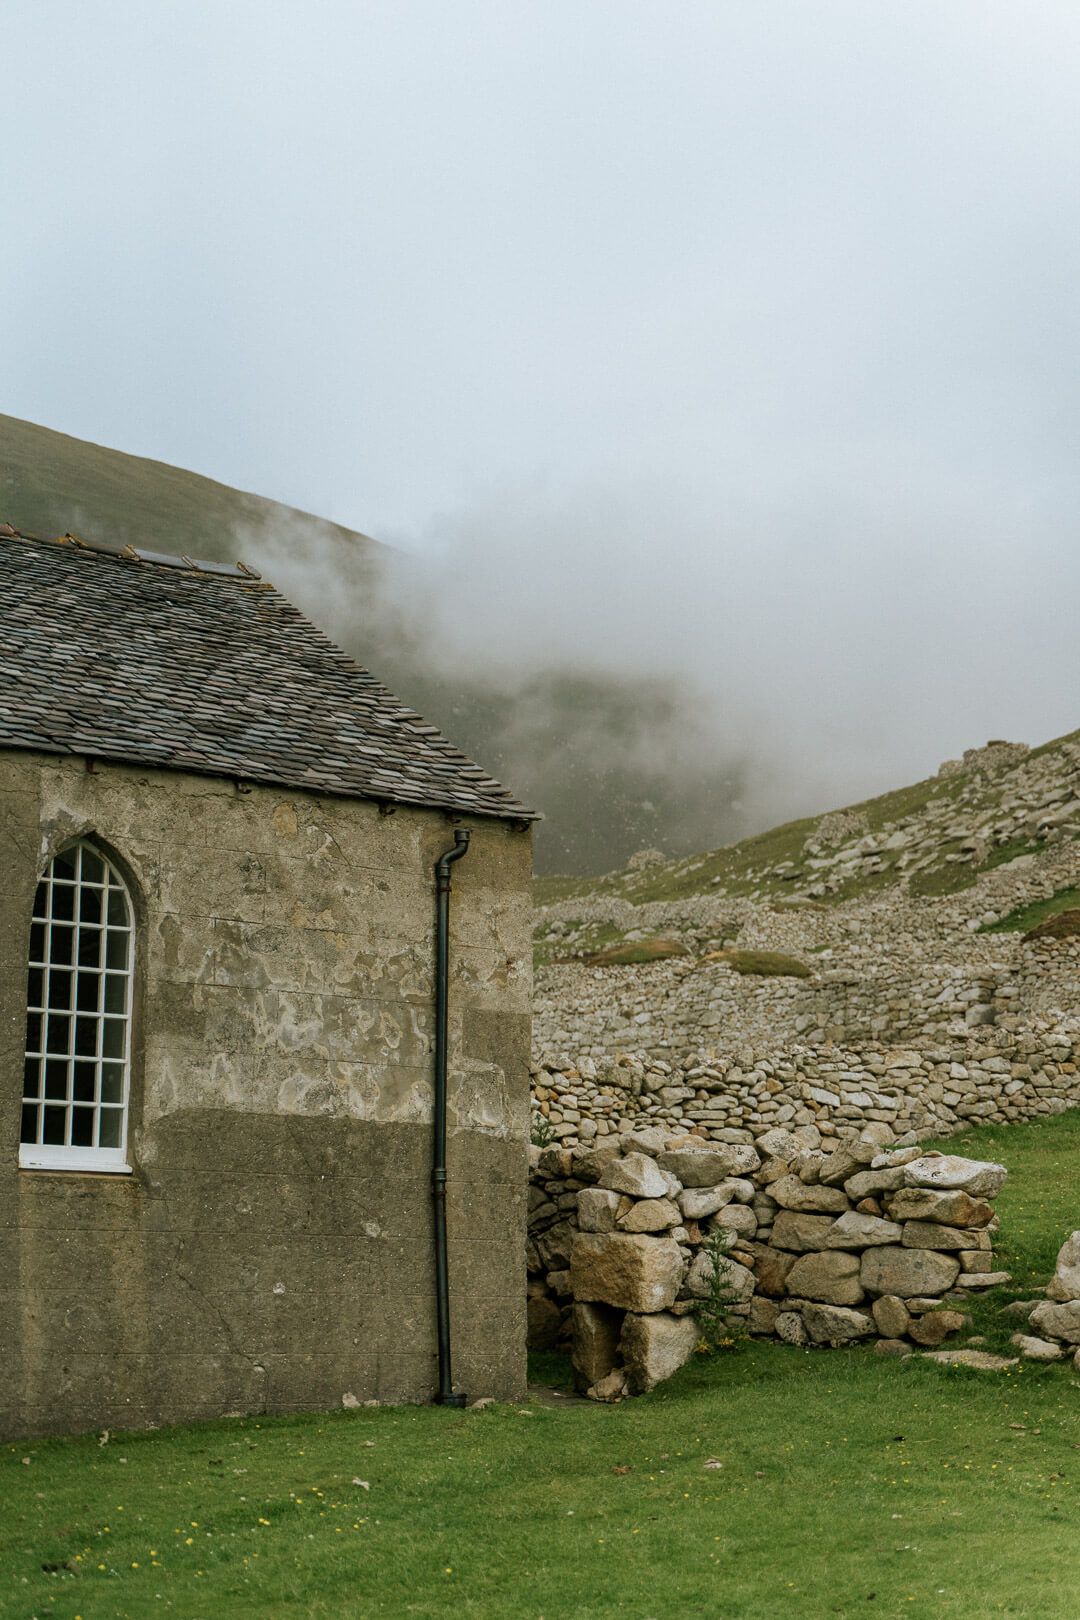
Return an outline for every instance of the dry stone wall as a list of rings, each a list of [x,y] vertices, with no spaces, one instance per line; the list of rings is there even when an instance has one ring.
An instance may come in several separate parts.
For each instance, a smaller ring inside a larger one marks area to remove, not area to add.
[[[914,1347],[936,1347],[967,1324],[959,1305],[973,1292],[1008,1281],[993,1260],[994,1200],[1006,1177],[1004,1166],[922,1151],[914,1141],[884,1149],[893,1133],[880,1124],[843,1144],[825,1141],[814,1127],[762,1131],[755,1143],[705,1144],[700,1138],[645,1129],[589,1147],[532,1149],[528,1257],[529,1335],[534,1349],[570,1345],[578,1386],[596,1400],[614,1400],[649,1390],[687,1360],[702,1336],[696,1314],[714,1291],[717,1232],[728,1251],[720,1264],[730,1328],[801,1345],[831,1345],[873,1339],[884,1353],[911,1354]],[[1073,1265],[1080,1283],[1079,1233]],[[1080,1304],[1076,1305],[1076,1342],[1080,1344]]]
[[[534,1029],[533,1096],[539,1131],[571,1146],[646,1124],[695,1131],[714,1141],[750,1140],[754,1132],[776,1125],[815,1125],[826,1135],[848,1136],[869,1122],[886,1122],[896,1133],[949,1134],[971,1119],[1016,1123],[1080,1104],[1080,938],[1022,941],[1018,936],[982,935],[968,962],[916,961],[898,951],[865,965],[852,953],[842,966],[823,965],[811,979],[749,977],[719,962],[679,958],[637,967],[552,966],[538,973]],[[799,948],[774,929],[770,948]]]

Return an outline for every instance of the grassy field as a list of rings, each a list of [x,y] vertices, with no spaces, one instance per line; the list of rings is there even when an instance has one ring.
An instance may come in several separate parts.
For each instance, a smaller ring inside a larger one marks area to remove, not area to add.
[[[718,1360],[698,1359],[650,1396],[614,1407],[521,1405],[465,1413],[429,1408],[364,1410],[303,1418],[238,1420],[166,1431],[5,1447],[0,1464],[0,1616],[93,1620],[173,1614],[188,1620],[229,1620],[233,1616],[467,1616],[553,1620],[799,1617],[1019,1617],[1071,1620],[1080,1612],[1080,1393],[1072,1364],[980,1375],[914,1358],[900,1363],[865,1350],[811,1352],[750,1341]],[[1012,1173],[999,1202],[1002,1246],[1017,1286],[975,1306],[973,1325],[995,1348],[1008,1345],[999,1305],[1047,1280],[1060,1241],[1080,1220],[1076,1176],[1080,1121],[1072,1113],[1040,1126],[971,1130],[953,1148],[1002,1158]],[[553,1382],[566,1374],[559,1358],[543,1358],[536,1371]]]

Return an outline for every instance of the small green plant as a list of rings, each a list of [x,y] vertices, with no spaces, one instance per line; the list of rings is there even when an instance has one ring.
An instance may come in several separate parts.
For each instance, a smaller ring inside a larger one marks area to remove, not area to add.
[[[729,1251],[735,1240],[737,1234],[715,1225],[707,1237],[702,1250],[710,1260],[709,1294],[698,1303],[695,1313],[702,1328],[702,1338],[697,1348],[702,1354],[713,1355],[730,1348],[735,1343],[737,1335],[732,1331],[730,1313],[738,1298],[738,1291],[732,1283]]]
[[[547,1117],[538,1111],[534,1111],[531,1118],[530,1139],[532,1145],[544,1148],[556,1140],[556,1133],[555,1128]]]

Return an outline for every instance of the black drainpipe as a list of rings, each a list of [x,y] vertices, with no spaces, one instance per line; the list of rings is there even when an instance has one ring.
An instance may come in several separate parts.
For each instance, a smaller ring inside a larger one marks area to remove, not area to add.
[[[435,1016],[435,1077],[433,1193],[434,1212],[439,1388],[435,1398],[437,1404],[462,1408],[466,1403],[466,1395],[454,1393],[452,1388],[446,1214],[446,1143],[448,1008],[450,865],[465,856],[471,835],[468,830],[456,829],[454,848],[443,854],[435,864],[437,900]]]

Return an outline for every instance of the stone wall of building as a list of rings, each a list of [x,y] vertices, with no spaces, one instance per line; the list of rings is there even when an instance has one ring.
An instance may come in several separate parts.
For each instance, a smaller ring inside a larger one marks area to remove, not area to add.
[[[0,926],[0,1237],[1,1433],[11,1435],[139,1425],[244,1412],[315,1409],[353,1400],[429,1400],[436,1384],[430,1174],[431,1156],[434,861],[453,841],[442,814],[296,792],[52,755],[0,755],[0,822],[5,880]],[[469,817],[473,843],[453,874],[448,1230],[456,1381],[467,1391],[513,1399],[523,1393],[525,1194],[531,963],[530,836],[498,821]],[[136,1001],[129,1176],[18,1169],[29,925],[36,883],[52,855],[79,837],[97,840],[129,878],[136,911]]]

